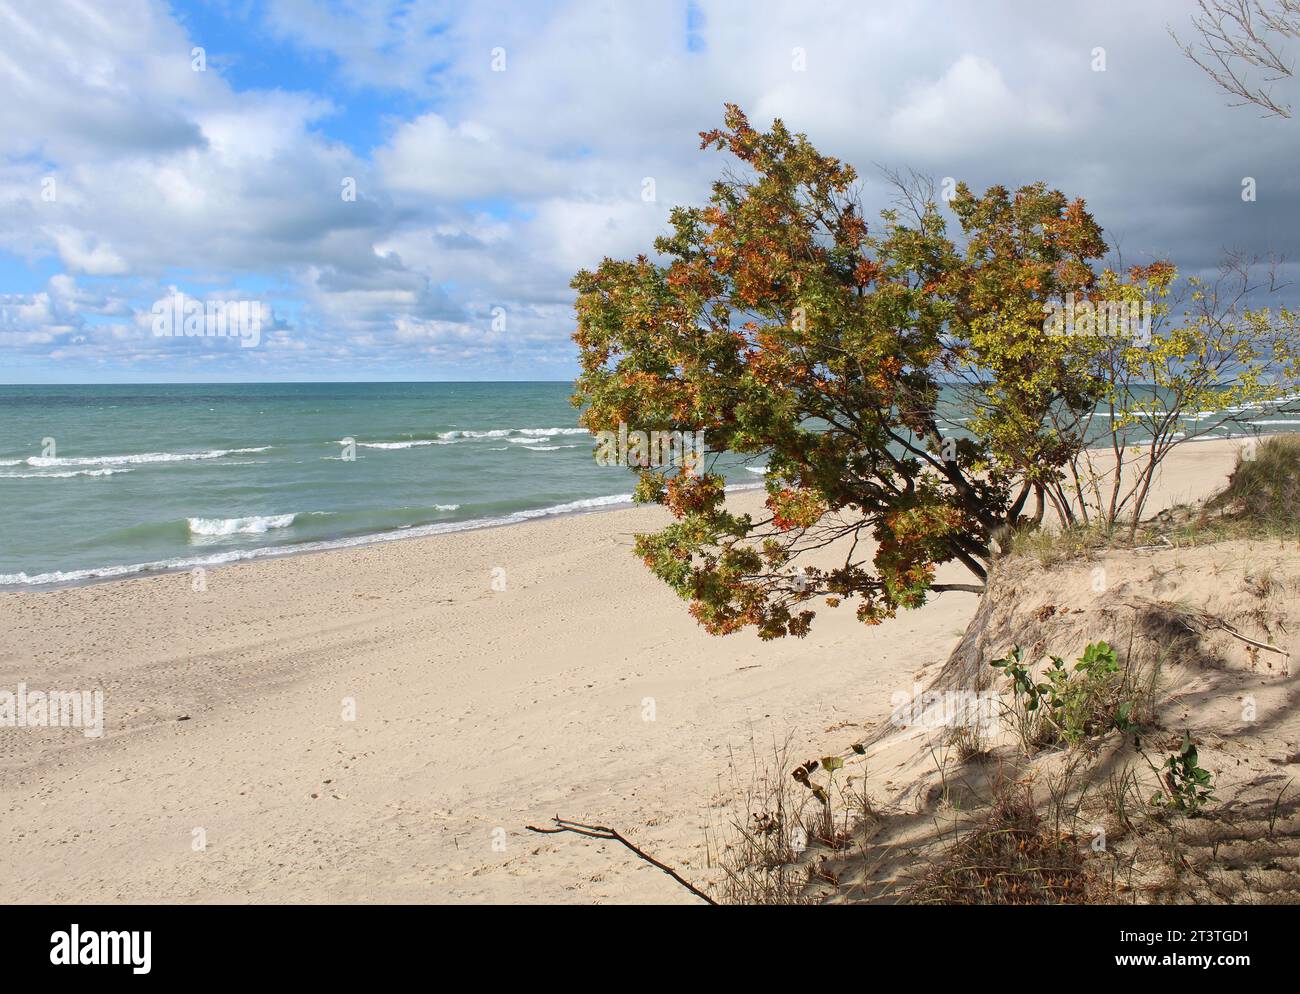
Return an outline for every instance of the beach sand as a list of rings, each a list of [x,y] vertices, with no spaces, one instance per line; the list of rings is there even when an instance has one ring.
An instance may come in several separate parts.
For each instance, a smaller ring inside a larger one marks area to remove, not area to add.
[[[977,607],[975,595],[953,592],[875,628],[857,623],[850,609],[820,609],[810,637],[762,643],[751,633],[710,637],[688,615],[684,604],[631,554],[632,535],[668,520],[661,508],[632,508],[339,551],[246,563],[208,571],[202,592],[185,572],[53,591],[0,594],[0,689],[104,691],[104,736],[90,739],[78,729],[0,728],[0,888],[9,902],[696,902],[667,876],[610,842],[528,833],[555,815],[610,825],[688,877],[706,879],[706,828],[726,817],[751,757],[788,743],[794,761],[835,751],[888,716],[890,695],[937,674]],[[1180,447],[1163,470],[1152,507],[1204,495],[1224,483],[1238,443],[1208,442]],[[759,507],[761,491],[732,496],[742,510]],[[956,567],[941,579],[969,579]]]

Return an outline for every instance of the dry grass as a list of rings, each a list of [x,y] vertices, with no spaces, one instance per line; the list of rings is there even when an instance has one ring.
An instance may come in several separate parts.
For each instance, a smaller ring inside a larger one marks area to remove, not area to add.
[[[1005,550],[1005,555],[1013,557],[1025,557],[1037,559],[1042,566],[1047,567],[1070,561],[1087,558],[1097,552],[1114,547],[1124,541],[1125,530],[1111,530],[1095,525],[1080,525],[1063,529],[1041,528],[1023,528],[1013,534]]]
[[[789,775],[796,765],[790,758],[789,744],[772,746],[769,755],[761,755],[751,740],[749,756],[731,755],[729,766],[732,783],[723,793],[734,799],[726,805],[721,824],[714,824],[705,834],[710,868],[720,871],[720,881],[713,891],[720,904],[767,905],[815,904],[820,900],[812,888],[818,883],[836,884],[826,876],[825,863],[831,856],[841,854],[853,844],[854,827],[875,817],[865,789],[865,778],[839,770],[831,777],[822,801]]]
[[[1240,455],[1226,488],[1207,502],[1207,510],[1223,510],[1240,520],[1246,520],[1264,527],[1294,530],[1300,520],[1300,435],[1269,437],[1255,448],[1253,458],[1248,459]]]
[[[1027,787],[1006,784],[998,793],[985,819],[978,827],[961,838],[937,858],[931,868],[903,898],[907,903],[974,905],[1023,905],[1091,903],[1099,886],[1087,869],[1076,839],[1045,824]]]
[[[1086,558],[1105,550],[1157,546],[1185,548],[1238,539],[1300,541],[1300,435],[1282,435],[1265,439],[1248,454],[1240,452],[1227,486],[1199,506],[1175,506],[1142,523],[1131,539],[1126,524],[1112,529],[1092,524],[1057,529],[1047,528],[1022,529],[1012,535],[1005,554],[1036,558],[1044,567]]]
[[[990,756],[983,729],[978,722],[958,723],[949,733],[948,743],[956,749],[958,761],[963,764],[984,761]]]

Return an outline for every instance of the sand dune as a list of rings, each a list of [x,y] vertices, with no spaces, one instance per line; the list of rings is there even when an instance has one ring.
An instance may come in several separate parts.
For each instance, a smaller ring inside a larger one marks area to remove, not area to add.
[[[890,694],[937,673],[977,606],[974,595],[950,592],[882,627],[864,628],[848,610],[822,610],[810,638],[763,644],[751,634],[711,638],[687,616],[684,605],[629,553],[633,533],[665,519],[659,508],[637,508],[210,570],[205,591],[193,591],[190,574],[165,575],[48,592],[0,594],[0,689],[103,690],[104,736],[89,739],[78,729],[0,729],[0,886],[13,902],[106,901],[691,902],[666,876],[611,844],[525,832],[555,814],[610,823],[684,873],[706,879],[705,828],[733,800],[728,757],[788,741],[794,754],[819,755],[888,715]],[[1160,480],[1159,501],[1186,499],[1218,487],[1233,464],[1233,443],[1201,443],[1177,451]],[[737,494],[741,506],[758,505],[761,493]]]

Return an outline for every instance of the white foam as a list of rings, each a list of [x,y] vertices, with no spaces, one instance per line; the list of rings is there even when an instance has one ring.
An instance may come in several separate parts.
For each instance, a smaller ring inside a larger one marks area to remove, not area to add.
[[[269,450],[270,446],[244,448],[211,450],[194,453],[180,453],[156,452],[106,456],[76,457],[65,458],[59,457],[31,457],[23,461],[26,465],[37,468],[88,466],[109,466],[219,459],[227,455],[262,452]]]
[[[229,519],[209,518],[188,518],[187,522],[191,534],[196,536],[211,537],[241,534],[262,534],[270,530],[288,527],[293,524],[297,514],[291,513],[280,515],[238,517]]]
[[[133,472],[133,469],[104,467],[105,468],[73,470],[62,472],[24,473],[8,473],[0,474],[0,479],[47,479],[81,477],[101,477]]]
[[[453,444],[450,440],[440,439],[424,439],[399,442],[374,442],[368,443],[362,442],[356,443],[359,447],[383,450],[400,450],[423,446]],[[341,442],[338,444],[347,444]]]
[[[153,573],[223,565],[241,561],[279,557],[300,553],[319,552],[519,523],[540,518],[609,508],[633,503],[631,493],[577,500],[544,508],[520,511],[498,518],[480,518],[457,522],[430,524],[386,532],[304,543],[231,550],[204,556],[180,558],[128,565],[118,565],[71,571],[56,571],[32,575],[26,573],[0,574],[0,586],[48,586],[118,578],[143,573]],[[735,484],[724,487],[727,493],[760,489],[763,484]]]
[[[500,430],[479,431],[455,430],[443,433],[440,437],[446,440],[482,438],[503,438],[511,434],[514,429],[498,429]]]
[[[136,564],[107,566],[90,569],[29,574],[23,572],[0,575],[0,586],[48,586],[118,578],[143,573],[152,573],[222,565],[249,560],[362,546],[391,541],[512,524],[549,516],[572,513],[631,503],[631,493],[575,501],[540,509],[519,511],[499,518],[480,518],[457,522],[430,524],[386,532],[304,543],[231,550],[203,556],[177,558]]]
[[[515,428],[484,430],[455,430],[443,433],[440,438],[448,440],[463,439],[489,438],[493,439],[508,438],[513,435],[544,439],[559,435],[591,435],[587,428],[559,427],[551,428]],[[514,442],[518,439],[508,439]]]
[[[484,430],[451,430],[441,433],[436,439],[422,439],[403,441],[357,442],[358,447],[386,450],[399,450],[432,445],[445,445],[484,439],[501,440],[521,444],[543,443],[557,436],[572,435],[592,435],[586,428],[560,427],[544,428],[508,428]],[[348,444],[341,439],[336,444]]]
[[[566,514],[622,504],[632,503],[632,493],[593,498],[587,498],[545,508],[515,512],[502,519],[502,521],[529,520],[539,517]]]

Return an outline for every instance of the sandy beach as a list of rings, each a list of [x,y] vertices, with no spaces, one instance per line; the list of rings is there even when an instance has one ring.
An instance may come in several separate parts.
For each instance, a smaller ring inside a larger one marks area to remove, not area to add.
[[[666,876],[612,844],[525,831],[555,815],[610,824],[687,875],[707,879],[706,830],[732,802],[749,756],[786,742],[797,759],[838,749],[888,716],[890,694],[936,675],[978,606],[975,595],[953,592],[875,628],[863,627],[848,610],[821,609],[809,638],[762,643],[751,633],[711,638],[629,552],[633,534],[665,520],[659,508],[632,508],[213,569],[201,591],[184,572],[52,591],[0,594],[0,689],[103,690],[104,734],[92,739],[78,729],[0,729],[0,886],[13,902],[694,902]],[[1208,441],[1179,448],[1163,469],[1153,507],[1204,495],[1225,482],[1237,443]],[[732,497],[740,508],[757,508],[764,495],[751,491]]]

